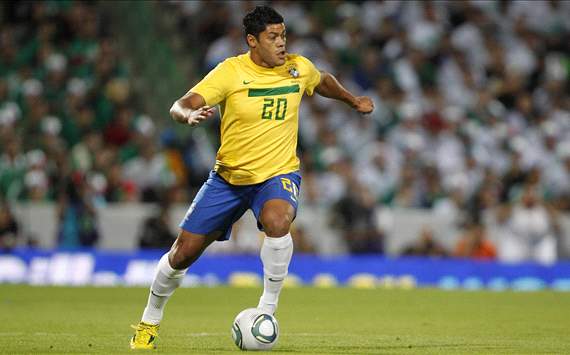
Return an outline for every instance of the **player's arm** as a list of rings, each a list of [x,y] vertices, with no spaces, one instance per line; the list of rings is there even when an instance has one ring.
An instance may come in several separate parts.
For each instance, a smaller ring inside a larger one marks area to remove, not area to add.
[[[215,108],[206,105],[204,98],[200,95],[192,92],[188,92],[182,97],[176,101],[174,103],[170,109],[170,114],[172,119],[180,123],[187,123],[193,126],[197,125],[200,122],[209,118],[213,115]]]
[[[355,96],[346,89],[340,83],[332,74],[322,71],[321,72],[321,78],[320,83],[316,86],[315,91],[320,95],[329,98],[335,99],[344,102],[359,112],[365,114],[371,113],[374,108],[374,104],[370,98],[365,96]]]

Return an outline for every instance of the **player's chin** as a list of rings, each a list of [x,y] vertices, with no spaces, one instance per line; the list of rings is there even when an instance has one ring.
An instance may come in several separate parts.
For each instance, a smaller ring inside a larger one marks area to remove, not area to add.
[[[284,64],[285,64],[285,59],[283,59],[277,58],[274,62],[274,66],[280,66]]]
[[[275,58],[275,66],[279,66],[285,64],[286,60],[286,55],[284,54],[278,54]]]

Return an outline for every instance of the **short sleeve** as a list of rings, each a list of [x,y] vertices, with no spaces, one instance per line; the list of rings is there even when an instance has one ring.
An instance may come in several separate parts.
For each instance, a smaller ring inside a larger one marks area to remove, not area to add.
[[[230,83],[232,83],[231,77],[234,76],[234,71],[230,63],[226,60],[218,65],[212,70],[197,84],[189,91],[203,96],[207,106],[214,106],[225,100],[230,91]]]
[[[308,96],[312,96],[315,88],[320,84],[321,76],[320,72],[308,58],[302,57],[306,67],[307,73],[305,90]]]

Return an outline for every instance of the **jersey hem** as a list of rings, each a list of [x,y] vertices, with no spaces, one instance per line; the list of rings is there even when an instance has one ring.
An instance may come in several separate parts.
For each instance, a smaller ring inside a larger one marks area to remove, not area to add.
[[[277,176],[292,173],[300,170],[299,167],[287,169],[280,170],[272,174],[265,176],[260,176],[253,178],[250,177],[246,178],[232,178],[231,171],[227,170],[223,166],[216,164],[214,170],[229,184],[237,186],[241,186],[254,185],[262,183],[268,180]]]

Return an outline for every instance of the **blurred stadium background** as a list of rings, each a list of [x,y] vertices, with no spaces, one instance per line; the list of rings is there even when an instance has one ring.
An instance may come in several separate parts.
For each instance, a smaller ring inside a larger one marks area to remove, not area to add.
[[[299,155],[302,161],[302,202],[293,232],[296,254],[292,266],[293,282],[322,285],[348,282],[360,287],[434,285],[449,288],[541,289],[570,290],[570,233],[570,1],[277,1],[270,2],[286,19],[289,52],[303,53],[321,68],[335,74],[353,92],[372,96],[377,110],[368,118],[361,118],[342,105],[317,97],[305,98],[300,115]],[[195,128],[174,124],[168,116],[168,107],[220,61],[246,50],[241,27],[242,16],[259,1],[93,1],[4,1],[0,11],[0,283],[142,285],[150,283],[154,264],[175,238],[178,223],[213,165],[219,139],[217,118]],[[250,213],[235,226],[232,241],[212,246],[188,276],[186,285],[259,283],[260,265],[257,259],[260,237]]]

